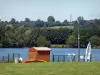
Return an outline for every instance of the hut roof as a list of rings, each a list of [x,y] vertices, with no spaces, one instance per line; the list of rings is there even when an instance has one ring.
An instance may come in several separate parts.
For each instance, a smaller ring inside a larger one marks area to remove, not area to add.
[[[47,47],[32,47],[38,51],[50,51],[51,49]]]
[[[40,51],[50,51],[51,49],[47,47],[33,47],[29,49],[29,52]]]

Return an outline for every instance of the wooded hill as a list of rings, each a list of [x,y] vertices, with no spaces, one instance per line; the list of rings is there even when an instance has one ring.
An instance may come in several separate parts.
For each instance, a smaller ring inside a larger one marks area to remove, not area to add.
[[[80,17],[77,18],[77,20],[70,22],[69,22],[66,20],[62,21],[64,22],[56,21],[55,22],[55,18],[52,16],[50,16],[48,17],[46,22],[39,19],[35,21],[30,20],[29,18],[25,18],[25,21],[19,21],[21,22],[16,21],[13,17],[11,20],[12,21],[4,21],[0,20],[0,47],[25,47],[42,46],[49,46],[50,48],[51,44],[59,44],[63,45],[61,44],[67,45],[64,47],[77,47],[77,37],[78,31],[77,33],[77,28],[80,28],[80,39],[81,47],[86,47],[86,46],[89,40],[90,41],[92,42],[92,46],[95,47],[99,47],[100,45],[100,19],[88,20],[84,20],[84,18],[80,16]]]

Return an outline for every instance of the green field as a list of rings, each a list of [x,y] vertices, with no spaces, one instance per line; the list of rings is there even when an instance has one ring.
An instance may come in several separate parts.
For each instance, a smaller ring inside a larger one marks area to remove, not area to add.
[[[0,65],[0,75],[100,75],[100,64],[99,62],[85,63],[72,62],[70,63],[37,63],[23,64],[24,63],[16,64],[10,64],[12,63],[8,64],[2,63]]]
[[[53,29],[65,28],[73,29],[74,26],[54,26],[52,27],[47,27]]]
[[[51,48],[68,48],[68,46],[64,44],[51,44]]]

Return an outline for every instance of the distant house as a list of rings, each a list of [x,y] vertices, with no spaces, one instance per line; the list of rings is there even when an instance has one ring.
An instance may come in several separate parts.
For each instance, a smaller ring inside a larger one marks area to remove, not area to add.
[[[28,52],[29,56],[29,60],[40,61],[44,61],[49,62],[50,60],[50,53],[51,49],[47,47],[34,47],[30,48]]]
[[[73,22],[69,22],[67,23],[71,26],[73,26]]]

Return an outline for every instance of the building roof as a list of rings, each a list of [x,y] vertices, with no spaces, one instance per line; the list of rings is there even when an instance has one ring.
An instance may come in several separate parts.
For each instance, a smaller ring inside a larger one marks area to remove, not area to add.
[[[47,47],[32,47],[38,51],[50,51],[51,49]]]

